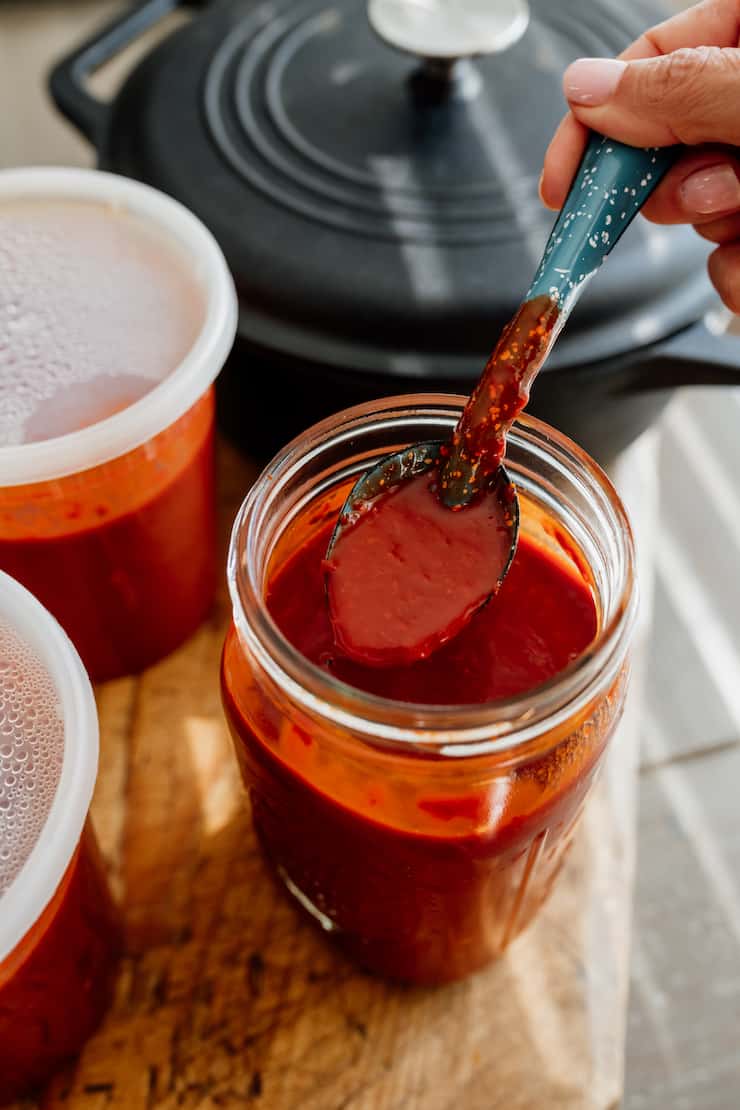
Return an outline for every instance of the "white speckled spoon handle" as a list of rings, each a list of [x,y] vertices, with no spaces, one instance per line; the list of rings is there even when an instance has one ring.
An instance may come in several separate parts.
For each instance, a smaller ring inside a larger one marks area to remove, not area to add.
[[[565,322],[589,278],[595,273],[683,149],[679,146],[643,149],[630,147],[593,132],[566,200],[551,233],[535,277],[526,300],[545,293],[557,303],[559,310],[559,330]]]
[[[593,133],[562,209],[553,228],[533,282],[517,314],[505,328],[455,430],[449,454],[440,471],[440,499],[450,508],[461,507],[477,495],[495,472],[504,455],[506,434],[527,400],[531,386],[588,281],[598,269],[682,149],[678,147],[642,149],[630,147]]]
[[[342,520],[353,520],[356,505],[366,505],[381,491],[435,464],[440,468],[439,499],[450,508],[460,508],[476,497],[486,486],[499,467],[504,454],[506,434],[529,396],[529,389],[590,278],[596,272],[683,148],[679,147],[636,149],[592,133],[563,207],[552,230],[533,282],[517,314],[503,331],[468,402],[448,447],[424,443],[389,457],[366,473],[356,484],[349,497],[332,544],[338,539]]]

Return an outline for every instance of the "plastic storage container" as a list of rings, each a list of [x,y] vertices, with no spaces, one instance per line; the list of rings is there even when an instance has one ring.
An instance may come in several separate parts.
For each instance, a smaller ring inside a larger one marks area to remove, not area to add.
[[[22,586],[0,571],[0,1103],[11,1100],[45,1080],[63,1062],[77,1054],[102,1017],[110,1000],[120,941],[114,910],[88,814],[98,766],[98,719],[91,685],[74,647],[57,622]]]
[[[22,581],[58,619],[73,640],[93,680],[141,670],[176,647],[197,627],[211,605],[216,579],[213,382],[230,351],[236,327],[236,295],[223,256],[209,232],[184,207],[155,190],[114,175],[85,170],[31,169],[0,172],[0,206],[15,199],[90,202],[134,215],[170,246],[195,279],[203,302],[203,323],[184,359],[138,400],[100,421],[54,438],[0,447],[0,568]]]

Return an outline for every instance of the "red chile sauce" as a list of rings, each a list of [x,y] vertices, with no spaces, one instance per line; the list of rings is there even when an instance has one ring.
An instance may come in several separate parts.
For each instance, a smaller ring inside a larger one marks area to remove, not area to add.
[[[442,497],[446,490],[453,495],[453,503],[459,503],[472,491],[481,491],[487,479],[495,473],[504,458],[506,435],[528,400],[531,383],[542,365],[558,333],[559,309],[549,297],[542,295],[525,302],[504,329],[465,408],[451,440],[448,458],[442,468],[441,479]]]
[[[211,391],[188,413],[153,441],[125,457],[69,480],[0,490],[0,568],[25,585],[58,620],[74,643],[92,680],[99,681],[142,670],[174,649],[196,629],[207,613],[215,592],[216,568],[213,396]]]
[[[41,1084],[66,1061],[77,1055],[84,1043],[98,1025],[110,1001],[120,945],[120,937],[94,837],[89,827],[85,829],[78,849],[54,897],[30,932],[0,965],[0,1105]]]
[[[622,673],[608,690],[546,732],[518,759],[483,752],[457,759],[409,745],[402,748],[375,744],[370,723],[365,738],[344,731],[339,715],[312,718],[296,707],[285,690],[273,694],[252,671],[233,628],[225,644],[222,674],[225,704],[251,801],[255,828],[269,860],[300,902],[363,966],[384,976],[425,984],[463,977],[499,954],[532,918],[552,886],[621,706]],[[381,495],[338,538],[326,567],[323,562],[333,526],[307,510],[289,529],[292,535],[272,561],[265,594],[268,609],[281,632],[305,658],[351,686],[394,702],[450,706],[490,703],[534,690],[584,653],[599,629],[596,603],[581,560],[568,556],[567,543],[539,544],[525,522],[511,566],[494,600],[480,607],[484,584],[473,564],[483,545],[494,551],[500,536],[486,514],[486,489],[501,460],[509,427],[527,400],[528,388],[556,333],[557,309],[546,297],[525,306],[504,333],[430,483],[431,471]],[[450,636],[423,659],[429,612]],[[367,651],[368,629],[383,662]],[[552,530],[555,522],[542,520],[541,534]],[[325,595],[325,574],[332,602],[330,614]]]
[[[428,983],[463,977],[500,953],[530,920],[550,890],[618,712],[619,697],[602,697],[543,739],[543,747],[515,769],[498,771],[488,755],[455,761],[413,751],[383,750],[346,735],[338,723],[317,729],[281,701],[260,692],[233,628],[225,645],[222,676],[225,704],[260,840],[274,867],[330,922],[339,943],[364,966],[386,977]],[[269,611],[286,638],[308,659],[356,688],[387,698],[431,705],[483,703],[526,692],[554,675],[582,653],[597,632],[597,612],[591,589],[572,562],[523,534],[510,571],[494,603],[480,609],[458,636],[425,661],[388,668],[364,667],[337,654],[325,601],[321,564],[332,522],[318,528],[294,523],[297,539],[271,569],[265,594]]]
[[[596,609],[590,586],[560,558],[555,558],[527,537],[522,537],[508,574],[494,602],[480,609],[457,635],[428,658],[391,667],[364,666],[345,657],[336,648],[324,593],[321,562],[331,533],[330,526],[317,534],[282,566],[268,584],[267,606],[282,632],[308,660],[326,668],[340,680],[375,695],[407,702],[454,705],[491,702],[528,691],[559,672],[582,653],[597,633]],[[453,514],[453,523],[469,513]]]
[[[554,340],[558,319],[558,307],[545,295],[525,303],[503,332],[449,442],[430,471],[401,483],[357,510],[356,519],[342,526],[325,565],[329,604],[337,647],[348,657],[361,664],[383,667],[423,659],[459,633],[481,604],[495,593],[507,565],[511,545],[511,509],[493,494],[490,484],[504,457],[506,434],[528,400],[529,386]]]
[[[452,512],[441,503],[436,492],[436,474],[423,473],[402,482],[361,515],[358,526],[347,526],[323,566],[331,581],[327,600],[338,653],[367,666],[395,667],[426,658],[463,629],[472,615],[497,590],[498,580],[509,560],[511,545],[511,503],[504,505],[496,494],[478,498],[461,512]],[[506,487],[514,499],[512,486]]]

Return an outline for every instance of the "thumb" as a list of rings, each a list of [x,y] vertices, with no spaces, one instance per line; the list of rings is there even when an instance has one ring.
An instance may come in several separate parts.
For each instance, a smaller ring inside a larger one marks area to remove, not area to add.
[[[581,122],[601,133],[634,146],[664,146],[679,142],[691,145],[710,142],[740,145],[740,48],[699,47],[679,50],[652,58],[631,61],[591,58],[579,59],[568,68],[564,76],[564,91],[574,114]]]

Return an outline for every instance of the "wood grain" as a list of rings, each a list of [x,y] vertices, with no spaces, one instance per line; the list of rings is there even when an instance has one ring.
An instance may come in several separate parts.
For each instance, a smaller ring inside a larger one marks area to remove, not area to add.
[[[221,710],[216,674],[229,609],[223,588],[213,618],[182,650],[138,678],[116,681],[98,689],[103,751],[93,815],[116,893],[123,903],[127,948],[111,1013],[74,1068],[54,1080],[37,1104],[45,1110],[152,1110],[261,1107],[277,1110],[534,1110],[602,1110],[615,1104],[620,1095],[632,846],[629,794],[635,753],[625,733],[587,816],[559,888],[538,921],[502,961],[466,982],[433,991],[389,986],[358,971],[300,916],[268,872],[256,848],[246,803]],[[226,447],[221,454],[223,540],[254,471]]]

